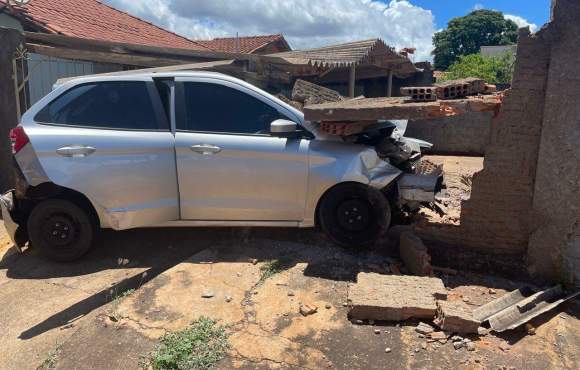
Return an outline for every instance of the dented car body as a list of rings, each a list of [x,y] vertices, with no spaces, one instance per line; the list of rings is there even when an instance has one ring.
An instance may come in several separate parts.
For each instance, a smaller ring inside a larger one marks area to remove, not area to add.
[[[425,175],[417,172],[422,142],[404,138],[395,123],[386,122],[374,132],[345,139],[323,137],[312,123],[305,122],[301,112],[256,87],[231,77],[208,71],[165,74],[138,74],[120,77],[111,76],[79,78],[59,86],[25,113],[20,124],[12,134],[18,189],[1,197],[2,212],[9,220],[12,235],[23,229],[15,241],[21,245],[31,232],[30,217],[37,205],[48,199],[58,198],[73,202],[90,215],[98,227],[120,230],[142,227],[191,226],[261,226],[314,227],[318,222],[321,200],[339,184],[356,184],[381,193],[391,204],[389,212],[433,202],[442,185],[442,173]],[[342,220],[356,224],[372,216],[370,211],[360,211],[361,206],[351,205],[356,218]],[[58,225],[45,231],[68,240],[69,235],[59,228],[69,217],[60,212]],[[384,153],[385,139],[391,147]]]

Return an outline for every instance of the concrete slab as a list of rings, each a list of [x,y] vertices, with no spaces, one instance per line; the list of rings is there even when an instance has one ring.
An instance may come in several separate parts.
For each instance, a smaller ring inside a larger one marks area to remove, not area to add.
[[[406,320],[410,318],[416,318],[433,319],[437,310],[436,299],[446,299],[447,292],[441,279],[426,277],[381,275],[373,273],[359,273],[356,284],[349,285],[348,300],[351,308],[349,314],[352,319],[369,320],[398,321]]]

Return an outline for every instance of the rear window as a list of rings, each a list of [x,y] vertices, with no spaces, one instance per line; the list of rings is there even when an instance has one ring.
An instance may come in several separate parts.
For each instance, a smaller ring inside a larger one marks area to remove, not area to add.
[[[90,83],[77,86],[69,90],[51,102],[39,112],[35,118],[37,122],[52,124],[99,128],[139,130],[156,130],[160,129],[156,114],[146,82],[140,81],[115,81],[107,82]]]

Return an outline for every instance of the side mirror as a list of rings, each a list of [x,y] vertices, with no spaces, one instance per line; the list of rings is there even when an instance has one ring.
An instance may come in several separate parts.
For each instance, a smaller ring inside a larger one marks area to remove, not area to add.
[[[298,125],[294,122],[289,120],[281,119],[277,119],[270,124],[270,132],[273,136],[284,137],[294,136],[297,132]]]

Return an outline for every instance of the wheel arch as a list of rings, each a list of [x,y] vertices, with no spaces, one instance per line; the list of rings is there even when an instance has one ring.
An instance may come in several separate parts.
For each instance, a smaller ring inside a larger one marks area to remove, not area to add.
[[[25,198],[28,201],[32,202],[32,208],[41,201],[47,199],[59,199],[68,200],[72,202],[89,213],[90,216],[94,221],[96,225],[100,225],[101,218],[95,206],[91,200],[83,194],[75,190],[55,184],[51,182],[47,182],[34,186],[30,186],[26,189]]]

